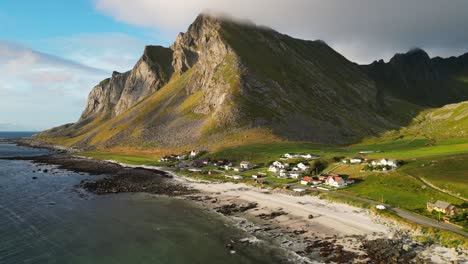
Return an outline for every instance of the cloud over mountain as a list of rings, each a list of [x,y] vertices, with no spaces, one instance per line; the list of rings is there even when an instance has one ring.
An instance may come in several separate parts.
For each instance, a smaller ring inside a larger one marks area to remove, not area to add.
[[[165,31],[174,34],[185,29],[197,14],[205,10],[228,13],[236,17],[248,19],[294,36],[307,39],[323,39],[350,59],[359,62],[369,62],[378,58],[389,58],[392,54],[418,46],[428,50],[431,55],[449,56],[461,54],[468,45],[468,35],[465,31],[468,24],[466,13],[468,9],[468,1],[460,0],[445,1],[433,0],[396,0],[392,1],[376,0],[352,0],[348,1],[332,0],[323,1],[315,0],[242,0],[235,1],[225,0],[193,0],[189,1],[177,0],[168,1],[158,0],[136,0],[132,1],[120,0],[95,0],[95,5],[98,10],[120,21]]]

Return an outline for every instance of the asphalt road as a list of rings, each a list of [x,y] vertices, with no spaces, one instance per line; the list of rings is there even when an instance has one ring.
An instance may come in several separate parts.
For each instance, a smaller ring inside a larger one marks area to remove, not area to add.
[[[389,209],[395,211],[397,215],[407,220],[421,225],[426,226],[434,227],[449,231],[468,237],[468,233],[453,225],[443,222],[439,222],[433,219],[428,218],[417,214],[406,211],[399,208],[396,208],[389,205],[380,203],[376,201],[364,198],[346,194],[337,192],[334,192],[334,194],[358,200],[372,204],[377,205],[381,204],[385,206]]]

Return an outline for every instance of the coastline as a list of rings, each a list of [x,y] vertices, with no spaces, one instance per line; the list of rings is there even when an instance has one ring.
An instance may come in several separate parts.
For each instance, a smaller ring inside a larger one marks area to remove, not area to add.
[[[398,227],[386,225],[382,219],[378,219],[367,210],[339,203],[323,200],[313,196],[294,196],[279,192],[273,192],[243,184],[203,182],[179,175],[167,168],[139,165],[129,165],[110,160],[104,161],[83,157],[78,157],[67,154],[60,154],[51,156],[34,158],[33,162],[58,165],[62,169],[99,175],[105,175],[109,177],[91,182],[86,182],[81,185],[89,191],[99,194],[130,192],[143,192],[171,196],[178,199],[191,200],[207,210],[214,211],[235,220],[237,226],[252,235],[251,239],[237,243],[254,243],[258,237],[279,245],[293,254],[304,263],[309,263],[309,259],[341,263],[377,263],[391,259],[395,263],[449,263],[454,260],[462,263],[468,259],[467,250],[450,250],[437,245],[424,244],[412,240],[408,230]],[[152,181],[156,176],[158,181]]]

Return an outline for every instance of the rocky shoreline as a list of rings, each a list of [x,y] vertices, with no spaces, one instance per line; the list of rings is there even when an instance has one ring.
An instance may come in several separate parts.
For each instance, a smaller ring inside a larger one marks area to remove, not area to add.
[[[204,208],[218,213],[235,220],[237,226],[253,236],[249,239],[230,243],[225,246],[230,249],[235,249],[237,243],[254,243],[258,239],[269,241],[276,244],[289,252],[295,263],[353,263],[431,263],[431,245],[413,242],[406,232],[396,233],[392,231],[391,237],[382,234],[362,235],[340,235],[324,232],[320,232],[310,227],[315,216],[311,214],[305,219],[290,215],[281,208],[274,209],[260,206],[255,202],[243,200],[238,197],[226,195],[219,192],[207,192],[196,188],[184,179],[180,178],[169,172],[138,167],[132,168],[109,162],[77,157],[64,153],[45,156],[24,158],[16,157],[8,159],[28,160],[38,164],[54,165],[58,168],[75,172],[104,176],[91,181],[85,181],[81,183],[81,187],[95,194],[108,194],[140,192],[175,197],[192,201],[200,205]],[[440,259],[449,263],[454,260],[442,257]],[[459,259],[466,259],[465,255]]]

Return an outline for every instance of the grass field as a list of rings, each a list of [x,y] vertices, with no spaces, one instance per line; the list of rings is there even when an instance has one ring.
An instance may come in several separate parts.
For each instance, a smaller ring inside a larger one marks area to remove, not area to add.
[[[159,157],[152,155],[139,154],[137,155],[130,155],[121,153],[99,152],[82,152],[76,154],[79,156],[83,156],[92,158],[100,160],[112,160],[127,164],[134,165],[162,166],[163,164],[159,161]]]
[[[375,173],[370,175],[363,181],[340,191],[351,194],[360,196],[374,200],[379,201],[383,200],[384,203],[414,211],[418,211],[425,210],[427,202],[433,202],[440,200],[459,205],[463,204],[463,201],[433,189],[427,186],[413,177],[399,171],[395,171],[390,173]]]
[[[454,193],[459,194],[464,198],[468,198],[468,154],[459,154],[461,155],[456,155],[441,157],[437,159],[432,159],[428,158],[415,161],[402,168],[405,173],[426,179],[428,181],[438,187],[445,190],[449,190]]]

